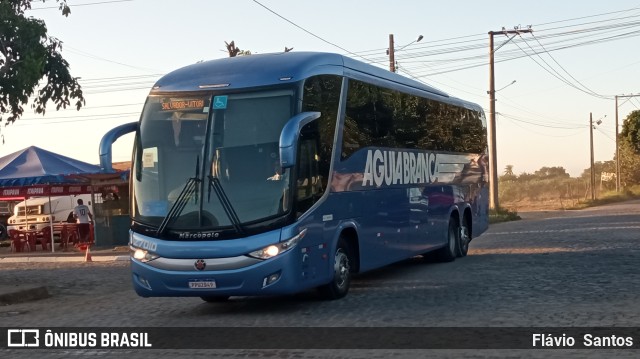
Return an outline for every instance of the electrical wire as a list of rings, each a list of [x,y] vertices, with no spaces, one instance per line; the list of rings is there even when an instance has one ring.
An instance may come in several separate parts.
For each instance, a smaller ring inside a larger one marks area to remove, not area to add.
[[[498,115],[511,123],[516,126],[524,130],[528,133],[533,133],[542,136],[546,137],[563,138],[575,136],[583,133],[585,129],[581,129],[580,131],[570,134],[564,135],[560,135],[556,133],[552,134],[544,133],[533,130],[522,125],[515,119],[507,117],[502,113],[496,113],[496,115]]]
[[[597,132],[598,131],[604,136],[615,143],[616,141],[615,139],[610,136],[610,135],[606,133],[601,129],[598,127],[596,127]]]
[[[369,62],[369,60],[362,56],[352,52],[338,45],[323,38],[304,28],[283,16],[256,0],[252,0],[252,1],[273,14],[292,25],[299,29],[316,38],[328,44],[340,49],[345,52],[350,54],[361,58]]]
[[[542,123],[541,121],[537,121],[533,119],[525,119],[512,115],[501,113],[502,116],[516,121],[539,127],[549,128],[561,130],[570,130],[583,129],[586,125],[580,125],[560,124],[556,125],[552,123]]]
[[[113,0],[109,1],[106,1],[90,3],[70,4],[67,5],[71,8],[74,7],[90,6],[97,5],[111,4],[112,3],[128,2],[135,1],[133,0]],[[52,6],[48,7],[37,7],[29,9],[34,11],[39,10],[55,9],[59,9],[59,6]]]
[[[612,99],[610,98],[585,90],[579,87],[572,83],[568,80],[561,74],[557,71],[542,58],[539,53],[535,52],[535,50],[529,46],[532,51],[539,57],[542,62],[548,66],[546,67],[541,64],[534,58],[517,44],[515,44],[518,48],[537,64],[539,66],[554,77],[563,82],[569,86],[575,89],[595,97],[603,99]],[[525,44],[529,45],[528,44],[525,40]]]

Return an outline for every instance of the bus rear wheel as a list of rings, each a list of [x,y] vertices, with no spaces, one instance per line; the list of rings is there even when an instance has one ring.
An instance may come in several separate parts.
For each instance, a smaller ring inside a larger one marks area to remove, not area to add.
[[[351,279],[351,269],[350,264],[352,260],[347,242],[342,237],[338,243],[334,256],[333,277],[329,283],[318,288],[321,296],[325,299],[330,300],[338,299],[346,296],[349,290]]]
[[[437,259],[442,262],[449,262],[454,261],[457,255],[458,249],[459,244],[460,228],[455,218],[451,217],[449,221],[448,229],[447,234],[447,244],[436,252]]]

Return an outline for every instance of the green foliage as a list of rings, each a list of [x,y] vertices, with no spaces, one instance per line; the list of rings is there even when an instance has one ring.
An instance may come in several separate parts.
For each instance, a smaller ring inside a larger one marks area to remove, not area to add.
[[[501,204],[511,207],[532,207],[536,208],[545,207],[551,204],[554,208],[571,209],[581,208],[625,200],[633,198],[640,198],[640,170],[640,155],[635,154],[626,141],[620,148],[621,164],[621,176],[624,193],[615,193],[616,185],[615,180],[601,181],[602,172],[615,173],[615,161],[595,162],[594,167],[596,178],[596,186],[595,190],[597,199],[594,201],[590,200],[591,193],[590,184],[590,169],[585,169],[580,178],[571,178],[562,167],[544,167],[532,174],[524,173],[518,176],[510,176],[504,175],[499,178],[499,199]]]
[[[640,154],[640,110],[637,110],[630,113],[624,121],[620,135],[620,140],[629,144],[630,146],[636,154]]]
[[[25,16],[25,11],[31,8],[31,3],[36,0],[1,0],[0,8],[0,123],[9,124],[14,122],[21,117],[24,112],[23,106],[29,102],[29,98],[34,96],[32,107],[36,113],[45,114],[47,102],[52,101],[56,106],[57,110],[70,106],[73,99],[76,108],[80,109],[85,102],[81,88],[76,79],[70,75],[69,66],[60,53],[62,46],[62,41],[48,36],[45,23],[41,20]],[[67,16],[71,13],[65,0],[57,0],[62,15]],[[39,84],[42,79],[44,84]]]
[[[500,203],[509,203],[516,206],[518,202],[526,201],[533,202],[545,202],[552,201],[558,204],[558,207],[565,208],[576,204],[579,200],[583,198],[589,182],[578,178],[571,178],[563,167],[543,167],[533,173],[523,173],[518,176],[510,176],[504,175],[499,178],[499,197]]]
[[[622,130],[620,134],[619,143],[620,169],[621,183],[623,187],[629,187],[640,183],[640,155],[640,111],[636,110],[631,113],[624,121]]]
[[[542,168],[534,173],[535,176],[542,179],[555,178],[569,178],[570,176],[563,167],[542,167]]]

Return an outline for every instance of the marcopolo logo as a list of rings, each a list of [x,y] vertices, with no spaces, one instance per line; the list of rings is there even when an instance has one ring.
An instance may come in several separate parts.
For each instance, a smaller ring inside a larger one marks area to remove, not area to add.
[[[40,343],[40,331],[37,329],[9,329],[7,339],[8,347],[39,347]]]

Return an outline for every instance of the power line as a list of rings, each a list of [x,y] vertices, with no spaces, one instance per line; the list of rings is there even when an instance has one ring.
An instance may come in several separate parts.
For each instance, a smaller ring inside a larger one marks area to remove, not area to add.
[[[529,124],[535,126],[563,130],[571,130],[582,129],[586,126],[582,125],[575,125],[563,124],[555,125],[551,123],[547,122],[546,124],[536,120],[528,119],[524,119],[521,117],[517,117],[517,116],[499,113],[504,117],[517,121]]]
[[[109,4],[113,3],[128,2],[135,1],[133,0],[113,0],[109,1],[106,1],[90,3],[72,4],[68,4],[69,8],[76,7],[88,6],[99,5]],[[34,11],[37,10],[58,9],[59,9],[59,6],[52,6],[48,7],[37,7],[29,9]]]
[[[20,121],[43,121],[47,120],[68,119],[72,119],[77,120],[89,118],[103,117],[116,116],[122,116],[139,115],[141,112],[129,112],[125,113],[121,113],[101,114],[88,115],[68,116],[63,116],[35,118],[21,118]]]
[[[595,97],[606,99],[613,99],[613,97],[601,95],[592,90],[578,80],[565,69],[551,54],[547,51],[539,40],[532,33],[532,35],[536,40],[547,55],[570,77],[579,85],[583,87],[587,91],[580,90],[587,93]],[[556,71],[552,70],[559,75],[568,83],[567,79]],[[533,52],[533,49],[525,39],[525,42]],[[549,64],[545,62],[545,64],[551,68]],[[569,85],[577,89],[577,86]],[[541,59],[543,58],[539,55],[538,55]]]
[[[78,49],[74,49],[74,48],[65,44],[64,48],[69,50],[72,53],[94,59],[119,65],[139,70],[145,71],[160,72],[157,70],[151,69],[135,66],[120,62],[108,59],[95,55],[89,53]]]
[[[265,9],[280,18],[310,35],[328,44],[338,48],[352,55],[365,59],[367,61],[371,61],[364,57],[350,51],[317,35],[306,29],[300,26],[269,8],[256,0],[252,0],[252,1]]]
[[[597,14],[574,18],[562,20],[550,22],[534,25],[537,28],[545,25],[549,25],[559,23],[585,19],[590,18],[601,16],[604,16],[618,13],[631,11],[640,9],[640,7],[637,7],[633,8],[624,10],[620,10],[611,12]]]
[[[615,139],[610,136],[610,135],[606,133],[601,129],[598,127],[596,127],[596,131],[597,130],[603,135],[607,138],[615,143],[616,141]]]
[[[557,134],[555,130],[553,134],[544,133],[533,130],[525,127],[518,122],[526,122],[516,119],[515,116],[506,115],[502,113],[496,113],[508,121],[524,130],[528,133],[533,133],[541,136],[548,137],[563,138],[575,136],[580,134],[584,132],[584,129],[580,129],[580,130],[571,134],[561,135]],[[526,123],[530,125],[537,126],[536,124]]]

